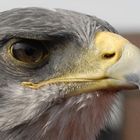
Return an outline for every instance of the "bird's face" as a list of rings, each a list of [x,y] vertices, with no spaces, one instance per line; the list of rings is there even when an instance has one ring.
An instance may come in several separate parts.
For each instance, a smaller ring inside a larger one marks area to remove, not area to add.
[[[71,135],[71,140],[78,139],[95,138],[95,136],[103,126],[109,116],[112,105],[117,97],[116,92],[125,89],[134,89],[138,87],[128,80],[128,76],[135,74],[140,70],[130,66],[138,64],[136,60],[140,58],[140,50],[138,49],[128,41],[114,32],[113,28],[98,19],[84,15],[80,15],[77,13],[73,13],[66,11],[62,15],[62,11],[54,12],[41,9],[25,9],[23,10],[19,10],[19,13],[12,11],[11,18],[7,19],[8,13],[3,13],[0,18],[3,20],[3,24],[0,24],[1,39],[0,58],[0,74],[1,78],[0,85],[0,133],[5,139],[7,135],[14,139],[15,137],[20,138],[17,133],[21,130],[21,136],[26,136],[29,140],[29,132],[32,133],[32,137],[37,139],[40,137],[51,140],[56,139],[56,135],[59,135],[58,139],[67,139],[67,137]],[[15,18],[16,22],[10,22],[7,20],[12,20]],[[96,23],[101,30],[96,30]],[[79,17],[79,22],[75,19]],[[72,132],[68,132],[70,128]],[[89,121],[85,120],[89,118]]]
[[[47,52],[47,58],[45,55],[45,60],[48,63],[44,66],[49,70],[53,70],[49,74],[49,76],[45,75],[39,80],[34,82],[30,81],[25,81],[21,82],[21,86],[33,89],[33,90],[37,90],[43,87],[51,85],[57,85],[58,87],[61,85],[65,85],[65,90],[61,89],[65,94],[66,97],[73,96],[84,93],[87,93],[99,90],[120,90],[124,88],[127,89],[136,88],[136,86],[126,80],[127,71],[125,68],[125,72],[115,70],[117,67],[122,68],[122,65],[119,63],[127,63],[128,61],[119,62],[126,54],[125,58],[130,56],[136,48],[124,38],[116,34],[108,32],[98,32],[90,43],[89,46],[85,46],[81,47],[74,43],[69,42],[63,46],[59,45],[60,44],[55,44],[54,48],[49,48],[46,42]]]

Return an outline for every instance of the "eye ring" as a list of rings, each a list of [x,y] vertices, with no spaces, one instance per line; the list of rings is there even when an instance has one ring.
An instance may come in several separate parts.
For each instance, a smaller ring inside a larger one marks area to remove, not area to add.
[[[8,53],[12,61],[13,60],[16,64],[20,64],[21,66],[32,67],[36,67],[43,63],[48,57],[49,54],[47,49],[45,45],[40,41],[33,40],[19,39],[15,39],[11,41],[8,45]]]

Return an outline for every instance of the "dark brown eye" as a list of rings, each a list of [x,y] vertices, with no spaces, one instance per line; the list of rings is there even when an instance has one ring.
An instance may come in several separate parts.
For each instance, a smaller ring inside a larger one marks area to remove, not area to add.
[[[37,63],[41,61],[46,55],[46,50],[45,50],[43,45],[39,42],[35,41],[30,42],[32,41],[18,41],[20,42],[16,42],[13,44],[12,45],[10,49],[10,51],[13,57],[18,60],[25,63]]]

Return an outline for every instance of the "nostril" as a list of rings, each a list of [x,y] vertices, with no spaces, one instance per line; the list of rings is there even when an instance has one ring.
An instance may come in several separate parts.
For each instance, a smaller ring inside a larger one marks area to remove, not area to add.
[[[113,53],[107,53],[103,54],[103,58],[105,59],[109,59],[113,58],[116,54],[115,52]]]

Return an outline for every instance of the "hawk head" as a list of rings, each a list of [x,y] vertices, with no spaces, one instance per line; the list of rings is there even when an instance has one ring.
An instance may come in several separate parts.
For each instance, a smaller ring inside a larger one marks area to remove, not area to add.
[[[134,83],[129,81],[131,75],[136,74],[139,70],[137,66],[139,57],[140,59],[140,50],[128,41],[119,35],[117,33],[113,27],[106,22],[95,17],[70,11],[57,9],[54,11],[38,8],[26,8],[24,9],[14,9],[0,13],[0,136],[2,140],[33,140],[95,140],[100,131],[111,118],[111,112],[116,113],[118,112],[112,108],[119,101],[119,96],[118,91],[125,89],[134,89],[138,87]]]

